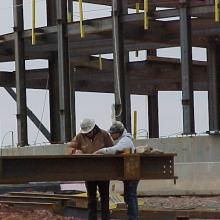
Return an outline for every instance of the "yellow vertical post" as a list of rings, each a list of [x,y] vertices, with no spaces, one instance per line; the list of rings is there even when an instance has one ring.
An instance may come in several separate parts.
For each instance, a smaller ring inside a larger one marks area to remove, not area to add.
[[[148,28],[148,24],[149,26],[148,21],[148,9],[149,11],[148,6],[148,0],[144,0],[144,30],[147,30]]]
[[[139,13],[140,11],[140,3],[136,3],[136,13]],[[139,53],[138,55],[138,51],[135,51],[135,56],[138,57]]]
[[[219,0],[215,0],[215,22],[219,22]]]
[[[35,0],[32,0],[32,45],[35,45],[36,41],[35,29],[36,23],[35,16],[36,18],[36,4]]]
[[[133,137],[136,141],[137,135],[137,111],[134,111],[133,114]]]
[[[99,58],[99,69],[102,70],[103,70],[102,57],[100,53]]]
[[[79,0],[79,6],[80,20],[80,32],[81,38],[84,38],[85,36],[83,25],[83,7],[82,0]]]

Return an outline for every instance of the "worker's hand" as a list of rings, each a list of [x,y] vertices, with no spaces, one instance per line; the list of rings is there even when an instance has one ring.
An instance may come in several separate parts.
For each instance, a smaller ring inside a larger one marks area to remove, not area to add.
[[[67,154],[71,155],[76,154],[76,150],[77,152],[76,147],[74,143],[75,142],[69,142],[67,143],[68,147]]]
[[[84,153],[80,150],[76,150],[75,153],[76,154],[82,154]]]
[[[66,154],[69,155],[75,154],[76,150],[75,148],[68,147],[66,150]]]
[[[100,149],[93,153],[94,154],[105,154],[106,153],[106,149],[105,148],[101,148],[103,149]]]
[[[69,146],[68,153],[69,154],[71,155],[76,154],[76,149],[74,148],[70,148]]]

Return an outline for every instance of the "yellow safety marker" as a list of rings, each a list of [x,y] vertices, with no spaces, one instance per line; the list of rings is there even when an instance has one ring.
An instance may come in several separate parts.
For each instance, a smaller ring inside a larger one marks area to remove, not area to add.
[[[135,141],[137,137],[137,111],[134,111],[133,116],[133,137]]]
[[[99,58],[99,69],[102,70],[103,70],[103,68],[102,57],[100,53]]]
[[[36,19],[35,21],[36,13],[36,4],[35,0],[32,0],[32,45],[35,45],[36,43],[36,37],[35,33]]]
[[[147,30],[148,28],[149,23],[148,25],[149,22],[148,21],[148,9],[149,11],[148,6],[148,0],[144,0],[144,30]]]
[[[85,36],[83,24],[83,7],[82,0],[79,0],[79,5],[80,19],[80,32],[81,38],[84,38]]]
[[[215,0],[215,22],[219,22],[219,0]]]

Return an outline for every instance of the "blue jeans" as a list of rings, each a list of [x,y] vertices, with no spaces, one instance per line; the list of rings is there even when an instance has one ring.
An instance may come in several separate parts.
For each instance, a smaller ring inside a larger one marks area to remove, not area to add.
[[[138,214],[138,208],[137,193],[137,189],[139,181],[135,180],[133,182],[133,180],[131,181],[124,181],[124,199],[127,206],[127,212],[128,220],[137,220],[139,219]]]

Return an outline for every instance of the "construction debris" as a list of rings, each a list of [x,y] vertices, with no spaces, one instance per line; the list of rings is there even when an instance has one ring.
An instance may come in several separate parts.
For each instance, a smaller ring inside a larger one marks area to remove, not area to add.
[[[164,153],[164,152],[156,148],[152,148],[154,147],[147,145],[143,145],[145,146],[137,146],[136,149],[136,153],[143,154],[160,154]]]

